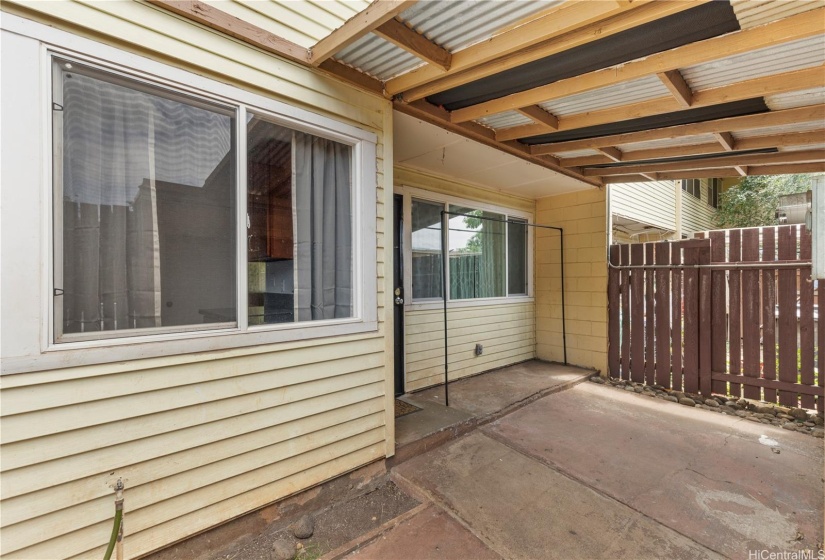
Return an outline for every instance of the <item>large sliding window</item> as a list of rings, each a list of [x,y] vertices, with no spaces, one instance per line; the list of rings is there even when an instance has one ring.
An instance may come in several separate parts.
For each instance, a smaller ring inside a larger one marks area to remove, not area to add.
[[[55,209],[57,258],[55,264],[56,280],[55,317],[57,336],[86,334],[83,338],[117,336],[139,331],[158,331],[211,323],[236,324],[235,293],[235,112],[231,109],[144,85],[65,60],[55,59],[57,117],[54,122],[56,197]]]
[[[455,204],[410,198],[411,233],[411,286],[414,301],[421,302],[442,298],[442,241],[446,242],[448,249],[448,299],[453,300],[470,300],[527,296],[529,292],[528,226],[525,218],[508,214],[506,210],[498,211],[476,207],[470,203]],[[445,214],[442,222],[442,210],[451,214]],[[446,239],[442,240],[442,235],[446,229]]]
[[[240,330],[270,324],[346,320],[360,317],[357,260],[363,236],[358,233],[355,138],[349,143],[310,133],[311,127],[292,128],[276,115],[176,91],[56,56],[53,60],[54,232],[54,341],[66,342],[205,330]],[[238,201],[246,200],[246,211],[239,210]]]

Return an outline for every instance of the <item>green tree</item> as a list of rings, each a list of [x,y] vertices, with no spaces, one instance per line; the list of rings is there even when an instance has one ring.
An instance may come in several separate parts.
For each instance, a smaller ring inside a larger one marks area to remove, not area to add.
[[[775,215],[780,195],[804,192],[809,189],[811,184],[810,175],[804,174],[796,175],[758,176],[749,176],[744,178],[736,185],[720,194],[718,207],[716,215],[716,225],[721,228],[732,228],[751,227],[777,224]]]

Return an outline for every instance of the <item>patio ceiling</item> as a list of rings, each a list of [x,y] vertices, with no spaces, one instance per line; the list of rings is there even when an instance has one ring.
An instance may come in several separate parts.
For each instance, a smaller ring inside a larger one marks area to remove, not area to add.
[[[223,2],[150,0],[153,4],[274,53],[314,67],[393,100],[394,109],[554,171],[594,185],[664,179],[825,172],[825,0],[600,0],[546,0],[522,1],[470,0],[381,0],[368,4],[362,0]],[[290,27],[283,24],[298,18],[309,23]]]

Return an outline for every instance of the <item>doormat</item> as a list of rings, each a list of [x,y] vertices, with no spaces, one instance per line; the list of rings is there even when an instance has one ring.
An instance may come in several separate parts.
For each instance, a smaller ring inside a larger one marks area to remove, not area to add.
[[[395,399],[395,419],[421,410],[421,408],[406,402],[399,399]]]

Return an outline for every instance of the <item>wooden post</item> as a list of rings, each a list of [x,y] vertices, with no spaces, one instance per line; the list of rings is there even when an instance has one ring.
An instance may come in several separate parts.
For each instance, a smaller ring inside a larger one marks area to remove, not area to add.
[[[620,377],[620,317],[621,313],[620,288],[620,275],[619,270],[608,267],[608,372],[611,377]],[[610,265],[618,265],[620,262],[620,249],[619,245],[611,245],[609,249],[608,257]]]
[[[621,379],[627,380],[630,379],[630,342],[631,334],[630,311],[630,272],[627,270],[622,270],[620,274],[621,284],[621,308],[622,312],[621,323]],[[620,261],[623,266],[630,264],[629,245],[624,244],[620,248]]]

